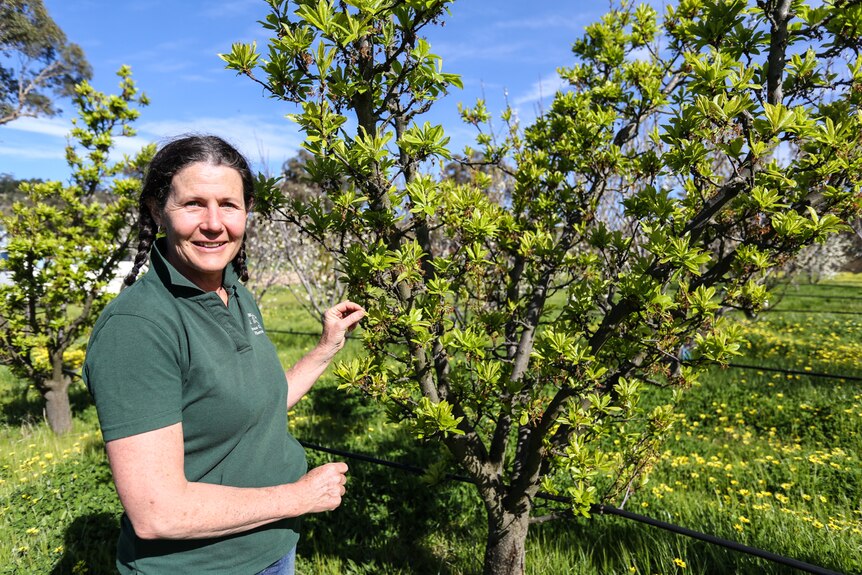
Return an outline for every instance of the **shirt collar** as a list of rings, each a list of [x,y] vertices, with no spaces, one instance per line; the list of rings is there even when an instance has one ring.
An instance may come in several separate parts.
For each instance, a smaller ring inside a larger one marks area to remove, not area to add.
[[[154,270],[165,283],[174,286],[190,288],[203,292],[199,287],[181,273],[168,261],[166,256],[164,255],[167,249],[166,240],[163,238],[159,238],[154,243],[150,253],[150,259]],[[226,288],[233,289],[239,278],[231,262],[224,270],[222,284]]]

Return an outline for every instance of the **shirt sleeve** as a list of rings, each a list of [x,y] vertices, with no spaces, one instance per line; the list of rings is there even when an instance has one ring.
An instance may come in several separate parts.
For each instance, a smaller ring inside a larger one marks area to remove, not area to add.
[[[182,392],[183,378],[180,357],[180,348],[176,336],[171,336],[151,320],[133,315],[113,315],[91,336],[83,371],[83,377],[94,399],[104,440],[109,441],[169,426],[182,421]]]

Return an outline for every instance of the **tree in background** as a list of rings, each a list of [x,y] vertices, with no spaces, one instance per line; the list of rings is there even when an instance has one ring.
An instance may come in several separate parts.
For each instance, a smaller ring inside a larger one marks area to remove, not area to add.
[[[344,386],[375,396],[422,440],[439,440],[474,481],[488,513],[485,574],[521,574],[525,568],[525,543],[535,496],[540,489],[571,497],[573,511],[587,514],[593,504],[624,501],[649,470],[675,421],[674,404],[704,368],[738,353],[740,330],[722,309],[758,310],[768,298],[763,276],[810,244],[824,240],[860,211],[862,60],[859,56],[862,4],[841,0],[811,6],[803,1],[683,0],[660,17],[652,7],[621,2],[573,44],[575,64],[560,72],[570,85],[533,124],[521,129],[508,109],[501,116],[510,129],[506,141],[494,141],[483,128],[490,118],[483,103],[461,110],[464,120],[480,129],[477,140],[485,161],[510,172],[515,182],[509,198],[500,202],[488,175],[477,170],[467,184],[433,177],[426,168],[450,157],[444,128],[417,119],[459,79],[445,72],[420,31],[443,18],[448,0],[267,1],[272,10],[263,25],[273,33],[265,58],[251,45],[237,44],[224,57],[228,67],[262,84],[271,96],[302,106],[293,118],[305,133],[309,176],[328,194],[328,200],[286,201],[277,210],[332,251],[344,271],[350,294],[369,309],[363,337],[368,355],[335,368]],[[279,204],[276,193],[261,194]]]
[[[7,123],[24,116],[52,116],[59,112],[51,98],[74,96],[76,84],[91,77],[92,71],[80,47],[76,44],[67,42],[66,36],[49,15],[42,0],[0,0],[0,125]]]
[[[14,373],[30,382],[44,398],[46,418],[53,432],[64,433],[71,429],[71,413],[68,395],[70,363],[80,365],[82,339],[112,295],[105,291],[106,284],[115,276],[118,264],[128,253],[141,183],[141,172],[155,150],[149,145],[136,157],[113,162],[109,157],[116,138],[134,136],[131,124],[140,114],[132,105],[147,105],[146,97],[138,91],[126,66],[118,72],[121,92],[117,95],[106,95],[97,91],[86,81],[78,85],[74,99],[79,114],[70,135],[77,144],[67,146],[66,155],[72,174],[70,185],[55,181],[21,184],[25,198],[0,215],[0,224],[6,229],[8,258],[0,261],[0,271],[8,273],[12,283],[0,286],[0,358]]]
[[[816,283],[822,280],[833,278],[850,264],[856,247],[856,235],[851,233],[832,234],[825,242],[807,246],[796,257],[785,264],[781,274],[774,280],[779,283],[783,281]]]
[[[16,178],[11,174],[0,174],[0,211],[10,208],[12,203],[22,198],[24,195],[20,190],[21,183],[40,183],[42,179],[30,179],[20,180]]]
[[[344,298],[345,286],[340,282],[335,260],[324,245],[304,236],[297,227],[275,213],[255,213],[250,219],[246,232],[247,250],[250,275],[247,285],[254,294],[259,304],[268,290],[275,285],[286,286],[305,310],[317,319],[322,321],[323,313]],[[304,149],[296,156],[283,163],[281,176],[278,180],[278,197],[288,198],[292,201],[301,202],[313,199],[325,201],[325,196],[320,188],[309,180],[305,166],[311,156]],[[263,202],[265,211],[267,202]]]

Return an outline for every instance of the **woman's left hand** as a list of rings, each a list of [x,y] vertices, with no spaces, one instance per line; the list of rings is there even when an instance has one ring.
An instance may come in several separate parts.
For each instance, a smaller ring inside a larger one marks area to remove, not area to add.
[[[350,301],[342,301],[325,312],[323,320],[323,331],[319,345],[330,351],[333,355],[344,346],[346,336],[357,326],[359,321],[367,314],[364,308],[358,304]]]

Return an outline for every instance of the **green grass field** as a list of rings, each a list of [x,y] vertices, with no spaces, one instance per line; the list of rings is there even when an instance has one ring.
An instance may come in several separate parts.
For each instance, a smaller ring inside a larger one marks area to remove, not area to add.
[[[862,367],[857,363],[862,347],[862,280],[849,275],[821,285],[788,288],[757,321],[745,321],[751,343],[735,364],[764,368],[716,368],[685,396],[675,433],[645,485],[626,503],[629,510],[843,573],[862,573],[862,382]],[[23,393],[23,384],[0,370],[0,574],[111,574],[119,508],[105,460],[95,413],[80,382],[73,388],[74,432],[55,438],[42,421],[36,392]],[[299,574],[469,574],[481,572],[485,515],[470,486],[456,483],[430,485],[421,477],[364,462],[352,462],[347,497],[337,512],[307,518],[299,550]],[[538,574],[771,574],[798,573],[793,569],[610,515],[585,519],[566,519],[533,526],[528,543],[528,572]],[[326,378],[291,414],[295,435],[306,441],[424,467],[445,457],[436,445],[416,443],[395,425],[387,423],[378,406],[360,396],[336,390],[333,380]],[[316,325],[282,291],[265,301],[266,323],[286,365],[315,343],[315,338],[280,331],[315,331]],[[310,465],[334,459],[330,455],[309,451]],[[359,343],[349,342],[345,354],[359,353]],[[845,379],[820,377],[823,373],[843,375]]]

